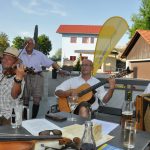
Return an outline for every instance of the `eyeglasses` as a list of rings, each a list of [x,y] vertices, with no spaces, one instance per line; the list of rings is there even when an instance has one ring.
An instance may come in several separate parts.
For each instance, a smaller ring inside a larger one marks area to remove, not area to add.
[[[39,132],[39,135],[42,136],[46,136],[53,135],[62,136],[62,134],[61,130],[53,129],[55,130],[46,130]]]

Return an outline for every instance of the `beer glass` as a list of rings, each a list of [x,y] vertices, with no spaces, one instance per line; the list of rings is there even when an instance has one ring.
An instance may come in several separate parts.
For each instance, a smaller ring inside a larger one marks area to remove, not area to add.
[[[133,120],[127,120],[125,121],[124,132],[124,139],[123,143],[124,147],[131,149],[135,147],[135,143],[136,129],[136,122]]]
[[[133,114],[133,105],[132,101],[127,100],[123,102],[122,111],[121,124],[122,128],[124,128],[125,122],[127,120],[132,120]]]

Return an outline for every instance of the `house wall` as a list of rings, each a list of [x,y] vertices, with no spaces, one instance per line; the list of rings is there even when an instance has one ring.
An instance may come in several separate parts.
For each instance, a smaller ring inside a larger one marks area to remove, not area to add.
[[[150,79],[150,66],[149,68],[150,64],[150,46],[141,35],[140,37],[137,41],[127,57],[127,61],[126,66],[130,66],[131,67],[129,68],[134,70],[133,74],[130,75],[130,77],[141,79]]]
[[[106,72],[115,72],[116,70],[116,58],[114,57],[108,57],[104,63],[104,66],[103,71]]]
[[[76,59],[79,58],[80,54],[78,53],[73,52],[76,50],[95,50],[95,48],[97,40],[97,35],[83,34],[62,34],[62,51],[61,66],[65,65],[69,66],[73,66],[69,64],[76,64],[76,60],[75,62],[71,62],[69,63],[70,62],[66,59],[70,59],[70,56],[76,56]],[[105,64],[101,67],[100,72],[106,72],[104,71],[112,72],[116,71],[116,58],[114,57],[108,57],[104,63]],[[94,37],[94,43],[82,43],[82,37]],[[82,56],[87,56],[88,58],[89,59],[93,61],[94,55],[92,54],[82,54]],[[75,43],[71,43],[70,41],[71,37],[77,37],[77,42]]]
[[[62,37],[62,55],[61,64],[63,64],[63,60],[66,58],[70,59],[70,56],[76,56],[78,59],[79,55],[78,53],[74,53],[75,50],[95,50],[96,41],[97,39],[97,35],[77,34],[63,34]],[[82,37],[94,37],[94,43],[82,43]],[[75,43],[71,43],[70,40],[71,37],[77,37],[77,42]],[[82,56],[88,56],[89,59],[93,60],[93,55],[89,54],[82,54]]]
[[[146,59],[150,58],[150,45],[143,39],[144,38],[140,36],[140,37],[130,52],[127,58],[129,60]]]
[[[131,70],[132,68],[135,72],[132,74],[132,78],[133,77],[140,79],[148,79],[149,81],[150,77],[150,62],[132,62],[131,65]],[[137,75],[134,75],[135,74]]]

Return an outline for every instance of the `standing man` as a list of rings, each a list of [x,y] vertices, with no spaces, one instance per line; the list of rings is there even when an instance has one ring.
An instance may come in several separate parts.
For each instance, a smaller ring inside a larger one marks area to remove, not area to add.
[[[29,74],[31,73],[27,73],[27,74],[25,77],[25,86],[23,95],[24,105],[29,106],[29,100],[31,95],[33,98],[32,114],[32,118],[36,118],[37,114],[38,114],[41,97],[43,93],[43,84],[44,82],[42,74],[42,66],[48,68],[51,66],[56,69],[61,74],[65,73],[64,72],[57,63],[56,63],[51,60],[41,52],[37,50],[34,49],[35,45],[35,41],[31,38],[28,38],[25,42],[25,47],[21,52],[20,56],[19,56],[22,61],[23,64],[28,67],[32,67],[36,70],[33,71],[36,73]]]
[[[81,75],[77,77],[71,78],[65,81],[57,87],[56,88],[55,93],[58,97],[62,98],[66,98],[72,95],[76,91],[73,89],[76,89],[80,87],[82,85],[86,83],[92,86],[100,82],[100,81],[91,75],[92,73],[93,68],[93,64],[91,60],[85,59],[82,61],[81,68]],[[99,105],[98,99],[100,99],[101,103],[104,105],[109,101],[113,94],[113,93],[115,86],[115,81],[114,79],[110,79],[108,80],[109,84],[109,88],[108,91],[105,91],[104,86],[102,86],[96,89],[95,94],[93,92],[94,100],[92,99],[88,101],[91,105],[92,110],[97,110],[99,106]],[[80,110],[76,110],[77,114],[81,111]]]
[[[0,125],[3,125],[10,124],[11,117],[12,111],[11,105],[14,100],[16,101],[20,99],[22,95],[23,91],[24,81],[23,79],[25,74],[24,70],[24,66],[22,65],[17,66],[17,68],[12,66],[16,66],[19,61],[18,56],[19,53],[17,49],[12,47],[9,47],[4,51],[3,56],[1,61],[2,67],[2,71],[0,74]]]

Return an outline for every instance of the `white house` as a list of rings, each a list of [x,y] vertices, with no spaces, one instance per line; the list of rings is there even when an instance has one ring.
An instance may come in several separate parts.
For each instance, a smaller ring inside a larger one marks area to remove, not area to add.
[[[83,60],[83,58],[87,58],[93,61],[95,47],[96,45],[97,37],[99,33],[102,26],[98,25],[60,25],[56,32],[60,34],[62,34],[62,52],[61,65],[64,65],[64,62],[67,60],[74,61],[76,60],[81,56]],[[103,70],[108,71],[114,71],[116,68],[116,59],[113,55],[113,57],[110,56],[105,62],[105,67],[104,65],[102,66]]]

